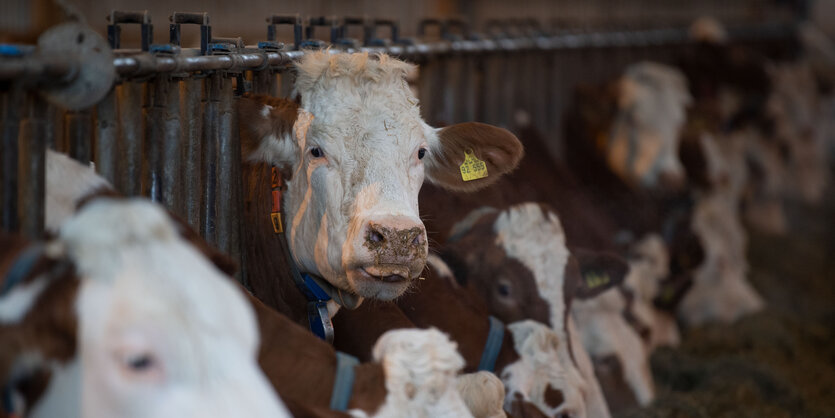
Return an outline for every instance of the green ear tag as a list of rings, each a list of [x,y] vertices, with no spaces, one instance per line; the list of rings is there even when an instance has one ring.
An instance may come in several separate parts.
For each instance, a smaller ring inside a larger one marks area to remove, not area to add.
[[[603,274],[591,273],[587,273],[584,277],[586,284],[589,289],[594,289],[601,286],[608,284],[610,280],[609,275],[604,273]]]
[[[484,178],[488,176],[486,163],[475,156],[472,150],[467,150],[465,153],[465,157],[464,162],[459,166],[463,181],[469,181]]]

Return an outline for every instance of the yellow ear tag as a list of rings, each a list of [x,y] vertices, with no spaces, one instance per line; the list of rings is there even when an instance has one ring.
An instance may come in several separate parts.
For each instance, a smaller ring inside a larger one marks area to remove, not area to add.
[[[488,176],[487,167],[485,162],[478,159],[474,154],[472,150],[467,150],[465,153],[465,157],[464,162],[459,166],[463,181],[469,181],[484,178]]]

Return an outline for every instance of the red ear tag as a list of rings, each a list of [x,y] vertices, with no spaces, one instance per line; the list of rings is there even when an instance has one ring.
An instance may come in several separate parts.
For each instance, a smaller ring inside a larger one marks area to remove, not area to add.
[[[283,181],[281,173],[276,167],[271,167],[271,193],[272,205],[270,215],[270,217],[274,232],[278,234],[284,232],[281,211],[281,204]]]

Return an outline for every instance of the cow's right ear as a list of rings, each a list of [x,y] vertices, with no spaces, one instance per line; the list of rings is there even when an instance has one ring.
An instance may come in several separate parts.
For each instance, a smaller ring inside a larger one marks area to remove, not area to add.
[[[276,166],[285,173],[292,173],[299,160],[301,145],[304,140],[313,117],[310,113],[300,108],[298,103],[289,99],[279,98],[263,95],[245,95],[238,100],[237,105],[242,151],[245,160],[255,162],[265,162]]]
[[[603,252],[597,252],[579,249],[572,249],[565,270],[566,296],[581,299],[588,299],[596,296],[607,290],[622,284],[629,269],[628,263],[622,258],[614,254]]]

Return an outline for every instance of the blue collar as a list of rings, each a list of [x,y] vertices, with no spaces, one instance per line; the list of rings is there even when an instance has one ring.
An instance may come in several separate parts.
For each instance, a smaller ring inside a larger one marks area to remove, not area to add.
[[[478,367],[478,371],[485,371],[494,372],[495,368],[495,364],[503,342],[505,329],[504,323],[492,315],[489,318],[490,328],[480,362]]]
[[[321,287],[313,277],[306,273],[293,274],[294,280],[297,286],[304,295],[308,301],[307,306],[307,312],[310,330],[319,338],[329,343],[333,343],[334,333],[334,328],[328,312],[327,304],[331,299],[330,295]]]
[[[336,351],[337,367],[330,403],[330,409],[342,412],[346,411],[352,394],[355,377],[355,368],[359,363],[358,359],[348,354]]]

